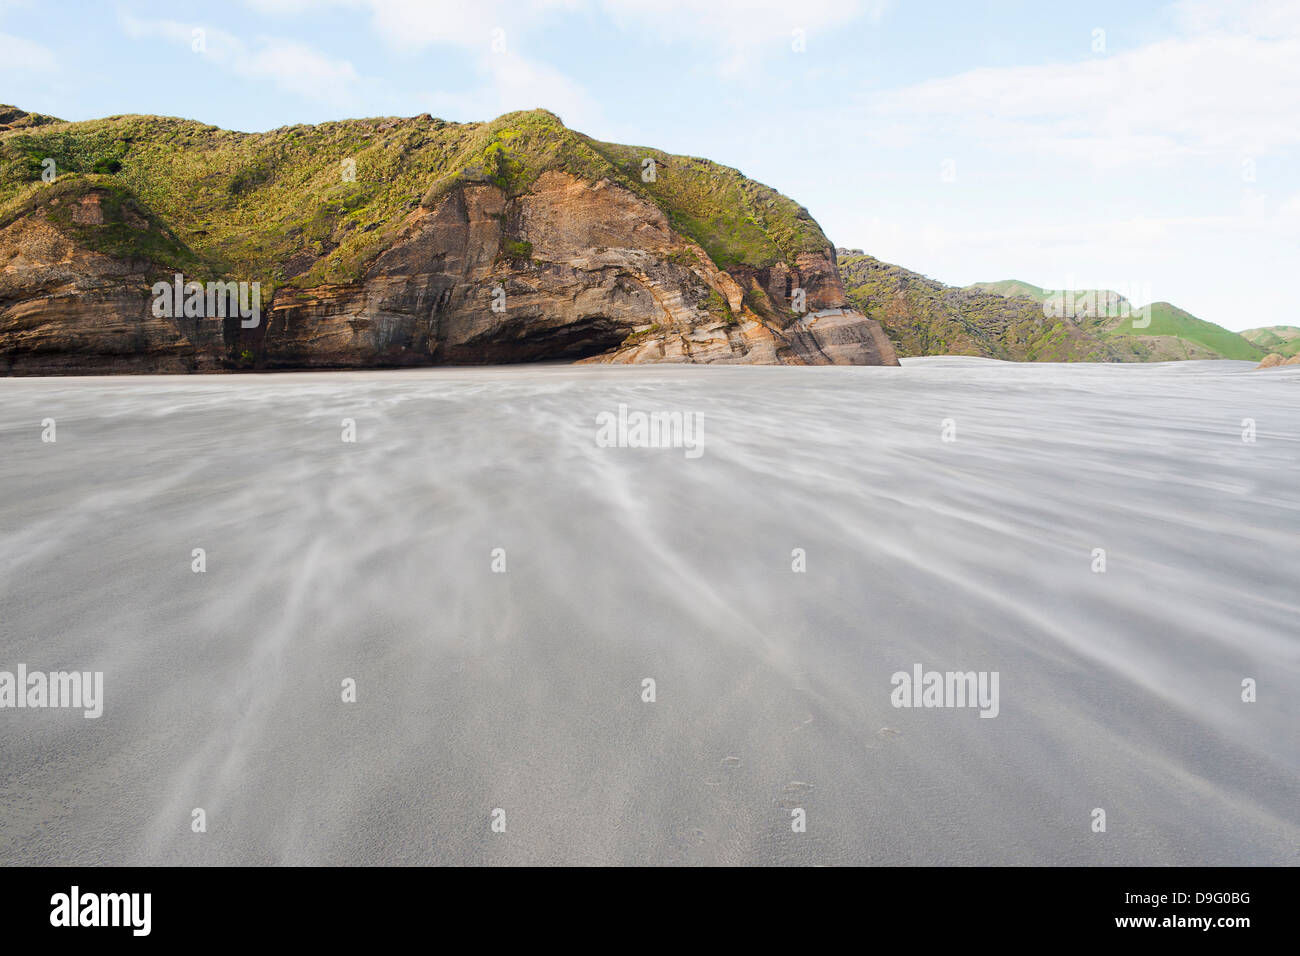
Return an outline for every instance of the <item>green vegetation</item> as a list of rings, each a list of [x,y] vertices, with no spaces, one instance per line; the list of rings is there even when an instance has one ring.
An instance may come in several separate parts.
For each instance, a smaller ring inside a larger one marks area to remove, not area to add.
[[[646,339],[659,333],[662,329],[659,324],[654,324],[643,329],[633,332],[626,336],[622,342],[620,347],[625,347],[637,344]]]
[[[867,316],[878,320],[900,356],[949,354],[981,356],[1012,361],[1135,361],[1136,353],[1124,343],[1107,343],[1070,320],[1045,317],[1041,299],[1024,296],[1007,297],[982,287],[954,288],[863,254],[840,253],[839,264],[849,300]]]
[[[704,306],[713,318],[728,325],[737,325],[738,321],[724,296],[715,289],[710,288]]]
[[[1240,333],[1242,337],[1267,353],[1276,353],[1288,357],[1300,354],[1300,327],[1290,326],[1272,326],[1246,330]]]
[[[1198,345],[1223,358],[1259,361],[1267,352],[1238,334],[1198,318],[1166,302],[1151,303],[1149,326],[1134,329],[1134,321],[1145,321],[1141,315],[1124,319],[1108,330],[1108,334],[1119,336],[1166,336]]]
[[[302,287],[358,280],[419,207],[431,208],[462,183],[492,183],[510,198],[525,195],[549,170],[562,170],[588,182],[613,181],[658,206],[674,229],[693,241],[722,269],[754,270],[822,251],[829,244],[807,210],[773,190],[712,161],[597,141],[568,129],[555,115],[543,110],[516,112],[485,123],[451,123],[429,117],[362,119],[244,134],[176,118],[127,115],[74,124],[0,105],[0,228],[23,216],[42,216],[90,249],[146,264],[154,272],[179,270],[199,278],[225,277],[262,282],[265,294],[286,283]],[[849,298],[863,312],[880,321],[901,355],[952,353],[1031,361],[1133,361],[1218,356],[1258,360],[1264,353],[1300,354],[1300,329],[1282,325],[1238,335],[1162,302],[1151,305],[1151,327],[1134,329],[1131,319],[1044,317],[1042,303],[1052,292],[1014,279],[955,289],[860,253],[844,253],[839,260]],[[531,261],[533,246],[522,236],[505,236],[499,254],[513,261]],[[743,301],[759,315],[775,316],[767,295],[750,281]],[[722,323],[737,322],[725,299],[713,291],[702,305]],[[672,260],[683,267],[695,266],[693,255],[679,251]],[[41,180],[50,160],[58,177],[50,184]]]
[[[783,260],[791,263],[800,252],[820,252],[830,244],[806,209],[771,188],[748,179],[738,171],[701,158],[677,156],[648,148],[587,141],[610,164],[615,179],[661,206],[674,229],[698,243],[720,269],[740,265],[762,268]],[[643,181],[646,159],[654,160],[654,180]]]
[[[660,206],[674,228],[700,245],[719,267],[764,267],[830,245],[805,209],[775,191],[708,160],[595,141],[567,128],[545,109],[512,113],[486,123],[451,123],[429,117],[348,120],[247,135],[177,118],[129,115],[71,124],[0,106],[0,222],[42,208],[51,195],[40,178],[43,160],[53,159],[60,188],[107,188],[170,236],[170,246],[144,230],[131,235],[91,229],[78,236],[95,249],[152,260],[161,268],[201,266],[213,274],[303,287],[356,280],[396,236],[407,216],[420,206],[431,207],[461,183],[492,183],[512,197],[527,193],[546,171],[560,169],[587,181],[613,180]],[[502,252],[514,259],[532,256],[525,239],[511,239]],[[306,253],[312,265],[299,275],[285,276],[283,264]],[[654,182],[641,179],[644,159],[656,161]]]
[[[968,353],[1019,360],[1154,361],[1225,358],[1258,361],[1267,349],[1243,336],[1200,319],[1163,301],[1150,304],[1150,325],[1133,327],[1146,317],[1119,294],[1106,290],[1071,290],[1067,301],[1095,303],[1089,314],[1063,318],[1043,317],[1042,305],[1058,293],[1019,280],[979,283],[958,290],[909,274],[931,287],[931,295],[952,306],[946,311],[927,308],[927,298],[911,290],[908,307],[901,310],[912,322],[896,321],[896,334],[903,335],[906,349],[924,349],[929,345],[923,333],[937,325],[954,325],[966,334],[961,343]],[[877,269],[869,269],[858,298],[870,299],[872,290],[880,285]],[[981,300],[990,295],[997,296],[1002,303]],[[906,351],[902,354],[936,354],[923,351]]]
[[[502,245],[502,255],[513,260],[531,260],[532,256],[532,246],[531,242],[511,239],[504,239]]]
[[[305,248],[329,253],[301,284],[351,278],[384,246],[385,227],[414,205],[419,189],[418,161],[401,162],[412,141],[396,126],[382,135],[377,123],[363,122],[285,129],[254,136],[224,131],[189,121],[152,117],[126,116],[75,124],[59,124],[0,134],[0,221],[32,202],[44,202],[51,187],[39,181],[41,159],[54,158],[59,177],[56,185],[77,188],[104,184],[95,170],[112,171],[112,187],[151,219],[163,223],[212,273],[276,284],[283,281],[282,263]],[[147,234],[137,234],[141,247],[128,251],[100,230],[90,229],[78,237],[98,251],[153,259],[170,267],[190,267],[183,257],[173,257],[150,245]],[[340,164],[349,157],[356,162],[356,183],[345,181]]]
[[[36,113],[29,113],[11,105],[0,104],[0,130],[27,128],[55,123],[62,121],[54,117]]]
[[[1006,297],[1025,297],[1041,302],[1046,300],[1050,294],[1048,290],[1019,280],[1002,280],[1004,281],[975,283],[965,288],[988,292]]]
[[[21,199],[0,211],[0,229],[26,215],[42,210],[48,220],[69,236],[104,254],[151,264],[156,272],[174,267],[198,278],[215,277],[216,273],[210,264],[197,255],[154,214],[140,205],[132,194],[108,176],[89,175],[64,177],[51,184],[27,191]],[[94,204],[102,224],[90,224],[76,210],[87,208],[86,201]]]
[[[743,293],[742,303],[753,311],[761,315],[765,315],[771,311],[770,299],[767,293],[754,282]]]
[[[987,292],[1010,298],[1028,298],[1041,304],[1053,300],[1066,312],[1076,318],[1095,317],[1112,309],[1118,309],[1119,304],[1127,301],[1124,296],[1114,290],[1090,289],[1057,290],[1044,288],[1019,280],[977,283],[964,287],[968,290]]]

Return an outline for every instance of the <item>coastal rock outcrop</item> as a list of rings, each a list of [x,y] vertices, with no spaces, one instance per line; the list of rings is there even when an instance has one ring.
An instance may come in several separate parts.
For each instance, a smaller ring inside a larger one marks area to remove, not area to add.
[[[0,132],[0,256],[0,373],[26,374],[361,368],[544,361],[838,364],[898,364],[887,337],[848,302],[832,247],[806,211],[774,191],[707,161],[597,143],[567,129],[549,113],[537,111],[483,124],[446,124],[428,117],[301,128],[253,137],[157,118],[128,117]],[[159,309],[154,284],[175,282],[253,284],[261,306],[256,319],[204,309]],[[54,157],[57,178],[39,182],[37,155],[63,148],[70,135],[85,139],[79,153]],[[186,179],[155,147],[164,130],[197,171]],[[331,182],[317,155],[328,147],[337,153],[341,181]],[[645,152],[656,170],[649,180],[640,175]],[[299,151],[302,139],[315,137],[313,151]],[[376,177],[381,162],[395,183]]]

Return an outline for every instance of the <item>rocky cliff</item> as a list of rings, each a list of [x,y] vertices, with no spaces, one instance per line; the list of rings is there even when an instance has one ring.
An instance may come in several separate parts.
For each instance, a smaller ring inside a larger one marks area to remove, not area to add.
[[[0,370],[9,374],[209,371],[247,369],[357,368],[540,361],[840,364],[897,364],[881,327],[852,308],[841,281],[833,248],[806,210],[774,191],[710,161],[590,140],[544,111],[510,114],[488,124],[453,124],[427,117],[352,121],[245,135],[182,120],[133,116],[68,124],[0,106]],[[261,304],[254,317],[213,307],[212,287],[238,283]],[[186,295],[199,283],[195,308],[160,306],[160,291],[175,284]]]

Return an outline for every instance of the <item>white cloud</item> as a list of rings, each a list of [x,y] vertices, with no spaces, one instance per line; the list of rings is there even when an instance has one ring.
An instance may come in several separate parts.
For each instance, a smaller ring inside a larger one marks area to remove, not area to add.
[[[507,53],[485,57],[477,66],[478,86],[466,93],[428,92],[423,95],[424,109],[434,115],[485,120],[513,111],[542,107],[557,113],[571,128],[582,128],[598,124],[600,115],[599,106],[586,92],[582,86],[549,66]]]
[[[350,62],[332,59],[305,45],[292,41],[266,38],[261,40],[255,50],[245,52],[236,58],[232,66],[235,72],[249,77],[270,79],[281,88],[305,97],[338,102],[350,101],[356,99],[356,85],[360,79]]]
[[[886,0],[805,0],[794,7],[786,0],[533,0],[322,0],[245,0],[251,7],[270,15],[300,13],[314,7],[343,6],[369,10],[373,32],[391,49],[410,53],[442,44],[486,56],[491,50],[494,31],[502,30],[508,51],[527,53],[527,34],[536,26],[553,22],[557,14],[602,12],[624,31],[648,32],[667,43],[688,45],[706,52],[715,73],[733,78],[762,62],[763,55],[790,51],[794,29],[802,30],[811,46],[817,34],[865,17],[878,23],[886,7]]]
[[[368,12],[370,28],[389,49],[410,53],[441,45],[484,54],[490,53],[494,30],[504,31],[509,50],[512,34],[519,34],[559,12],[580,10],[585,0],[515,0],[386,0],[244,0],[247,5],[264,14],[272,16],[297,15],[312,9],[323,10],[334,6]]]
[[[1185,32],[1200,33],[1222,30],[1239,33],[1249,33],[1268,38],[1293,36],[1300,31],[1300,7],[1291,0],[1178,0],[1170,8],[1175,21]]]
[[[465,92],[431,91],[420,98],[429,112],[466,119],[484,119],[514,110],[543,106],[558,113],[571,126],[607,126],[597,99],[563,71],[562,65],[545,62],[535,54],[531,38],[537,28],[554,26],[560,14],[603,14],[625,31],[647,32],[669,44],[686,44],[706,53],[700,60],[721,76],[734,77],[761,62],[764,52],[789,51],[793,29],[802,29],[812,45],[818,32],[864,16],[879,21],[887,0],[808,0],[792,10],[786,0],[585,0],[278,0],[244,0],[247,5],[267,16],[301,15],[311,9],[346,8],[368,16],[370,30],[387,49],[408,56],[450,47],[471,56],[477,85]]]
[[[817,34],[865,17],[875,23],[881,19],[886,5],[884,0],[803,0],[795,5],[786,0],[625,0],[600,0],[599,5],[623,29],[648,31],[666,41],[691,45],[711,51],[716,56],[715,71],[722,76],[737,77],[757,65],[763,56],[791,52],[795,29],[803,32],[810,56],[814,56]]]
[[[811,35],[863,17],[879,22],[887,0],[804,0],[794,7],[786,0],[538,0],[352,0],[245,0],[246,4],[268,15],[292,14],[334,6],[369,9],[374,32],[394,49],[417,50],[439,43],[466,49],[488,49],[491,31],[500,27],[508,34],[546,22],[561,12],[582,13],[602,11],[624,29],[649,31],[666,40],[687,43],[748,56],[762,46],[788,50],[792,31],[798,27]]]
[[[203,51],[195,53],[239,76],[273,83],[280,89],[306,98],[346,105],[359,100],[357,86],[362,80],[350,62],[333,58],[297,41],[261,36],[249,43],[227,32],[197,24],[188,24],[167,20],[146,20],[123,14],[120,18],[124,31],[133,38],[157,38],[193,49],[196,29],[202,30]]]
[[[38,71],[53,71],[56,67],[57,62],[53,53],[47,48],[38,43],[23,38],[0,33],[0,73]]]
[[[1217,8],[1209,12],[1180,4],[1178,22],[1195,31],[1132,50],[1073,63],[978,69],[864,97],[863,105],[868,121],[884,136],[911,141],[930,138],[978,144],[1015,152],[1026,150],[1085,158],[1100,167],[1169,162],[1188,155],[1257,156],[1300,144],[1300,123],[1280,120],[1300,115],[1300,17],[1288,12],[1300,8],[1267,3],[1243,6],[1241,20],[1225,19]],[[1245,32],[1257,24],[1264,33]]]
[[[477,86],[465,92],[431,92],[421,95],[422,109],[439,115],[471,120],[488,119],[509,111],[542,107],[554,110],[570,124],[597,123],[600,112],[593,97],[560,69],[528,56],[528,32],[561,11],[581,9],[582,0],[532,0],[526,3],[486,0],[471,3],[458,0],[245,0],[251,6],[268,15],[303,13],[307,8],[345,7],[367,12],[371,31],[387,49],[407,56],[447,46],[471,55]]]
[[[361,0],[370,9],[373,28],[382,41],[391,48],[404,51],[418,51],[434,45],[448,45],[487,56],[493,54],[494,31],[500,30],[507,51],[522,52],[522,38],[526,31],[554,13],[578,8],[579,4],[573,0],[535,0],[525,3],[510,3],[499,0],[479,0],[475,3],[456,0]]]

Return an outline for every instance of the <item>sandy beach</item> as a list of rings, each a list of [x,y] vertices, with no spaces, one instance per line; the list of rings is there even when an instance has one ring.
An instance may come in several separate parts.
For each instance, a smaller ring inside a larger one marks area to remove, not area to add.
[[[539,367],[237,376],[0,379],[0,669],[103,672],[103,715],[66,708],[0,709],[0,864],[1300,864],[1300,368],[1257,371],[1244,361],[1069,367],[930,357],[897,368]],[[917,667],[999,675],[996,717],[969,707],[894,707],[890,675]],[[620,409],[698,415],[703,451],[599,445],[597,417]]]

